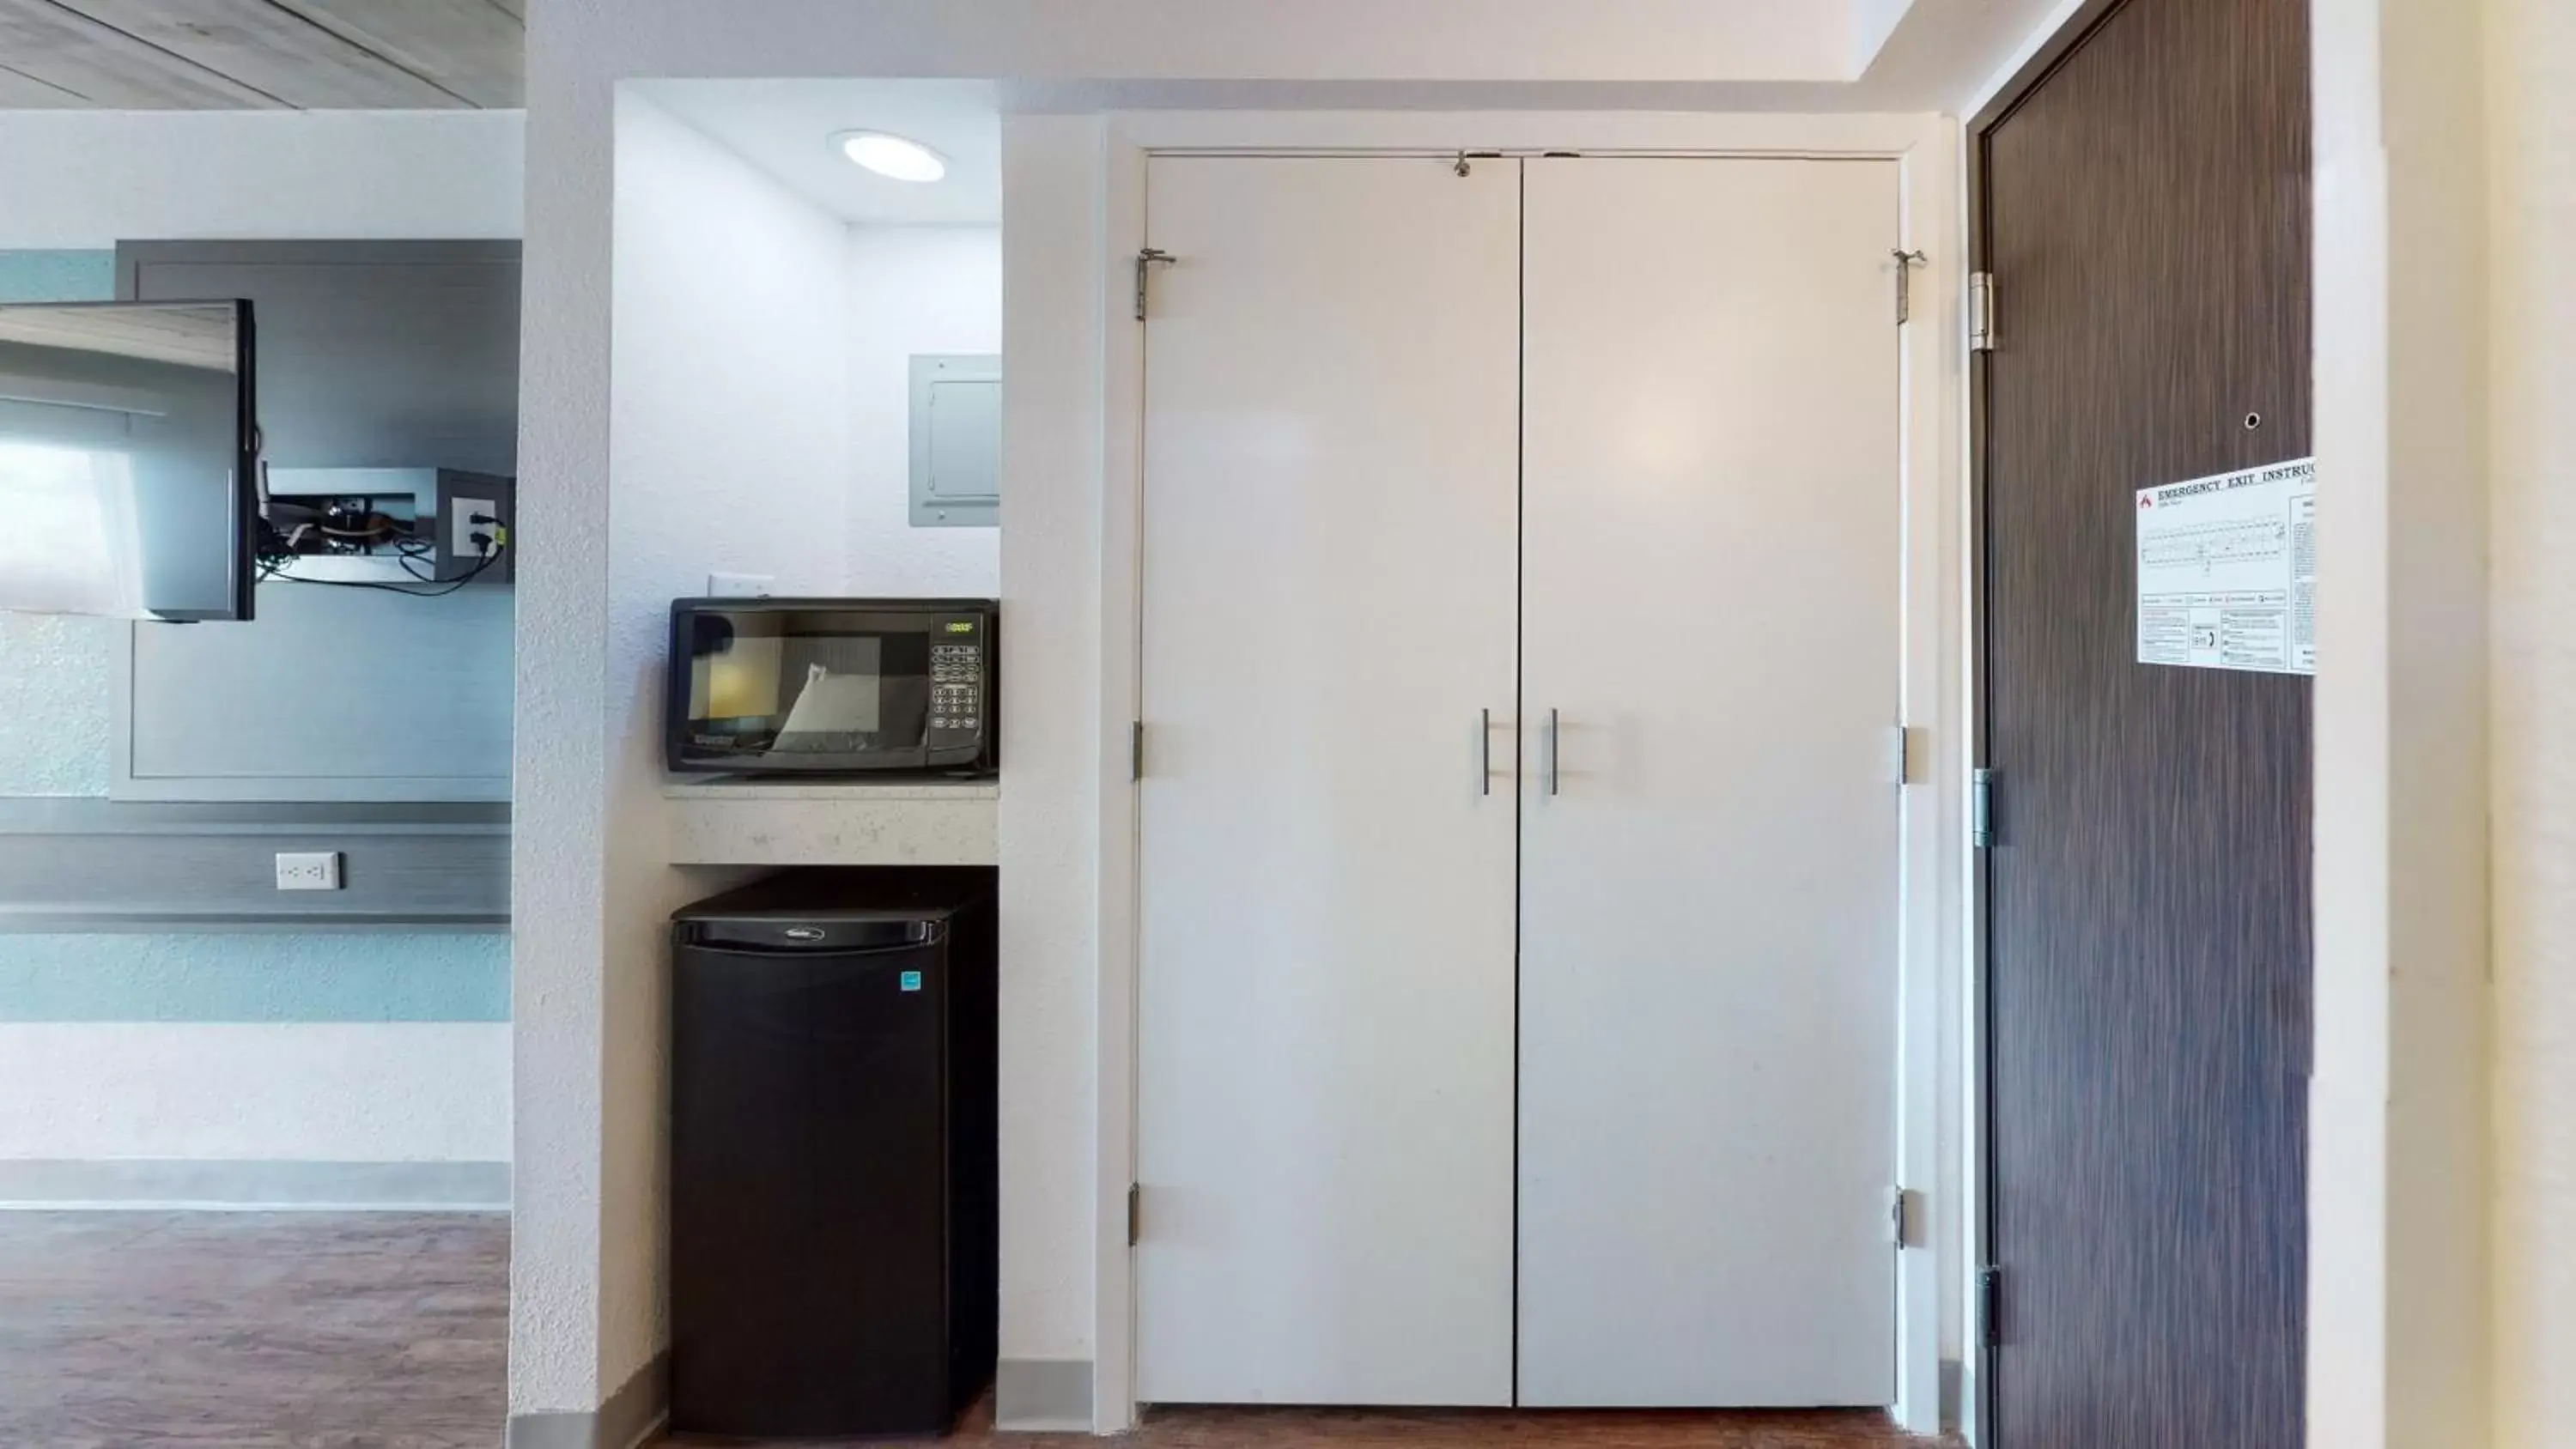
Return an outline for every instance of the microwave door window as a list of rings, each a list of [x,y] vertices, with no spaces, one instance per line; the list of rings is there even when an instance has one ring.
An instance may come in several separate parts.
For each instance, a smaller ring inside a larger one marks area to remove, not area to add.
[[[690,663],[690,734],[695,743],[704,748],[758,752],[768,749],[779,727],[782,643],[779,637],[735,633],[727,629],[721,638],[702,638]]]
[[[809,665],[804,682],[779,731],[774,749],[783,753],[850,753],[870,748],[880,730],[879,679],[873,675],[832,675],[823,665]]]
[[[925,740],[926,696],[922,661],[911,656],[926,653],[920,640],[898,635],[789,636],[781,665],[794,694],[771,750],[783,754],[882,754],[919,749]]]
[[[796,768],[890,765],[925,747],[928,695],[926,637],[897,632],[861,631],[828,614],[748,614],[699,619],[688,666],[688,737],[692,747],[757,768],[762,757]]]

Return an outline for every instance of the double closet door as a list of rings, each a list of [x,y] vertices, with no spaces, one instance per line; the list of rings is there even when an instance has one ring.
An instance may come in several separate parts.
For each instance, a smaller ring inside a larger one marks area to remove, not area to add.
[[[1146,341],[1142,681],[1149,763],[1140,790],[1138,1394],[1147,1402],[1704,1406],[1883,1404],[1893,1399],[1898,785],[1893,768],[1901,623],[1898,334],[1891,305],[1900,190],[1893,163],[1756,159],[1482,159],[1175,157],[1150,163],[1148,242],[1176,259],[1156,274]]]

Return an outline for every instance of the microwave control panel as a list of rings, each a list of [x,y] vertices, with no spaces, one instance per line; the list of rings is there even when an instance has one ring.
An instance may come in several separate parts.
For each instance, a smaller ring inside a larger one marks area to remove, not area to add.
[[[984,729],[986,708],[987,644],[979,619],[953,618],[935,622],[930,649],[931,677],[928,744],[934,749],[946,745],[971,743]]]

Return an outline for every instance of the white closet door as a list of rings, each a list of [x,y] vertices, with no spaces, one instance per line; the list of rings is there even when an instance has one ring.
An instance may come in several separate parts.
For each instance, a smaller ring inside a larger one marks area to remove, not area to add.
[[[1527,170],[1524,713],[1530,723],[1522,850],[1519,1392],[1525,1405],[1880,1405],[1893,1399],[1894,1261],[1890,1227],[1897,1001],[1898,797],[1891,760],[1900,666],[1900,374],[1891,253],[1900,233],[1897,167],[1868,161],[1605,159],[1531,161]],[[1543,724],[1557,716],[1552,786]]]
[[[1148,239],[1176,260],[1156,270],[1146,342],[1139,1052],[1138,1390],[1144,1401],[1499,1405],[1511,1395],[1515,640],[1516,166],[1413,159],[1155,158],[1149,169]],[[1481,772],[1480,710],[1493,715],[1491,793]]]

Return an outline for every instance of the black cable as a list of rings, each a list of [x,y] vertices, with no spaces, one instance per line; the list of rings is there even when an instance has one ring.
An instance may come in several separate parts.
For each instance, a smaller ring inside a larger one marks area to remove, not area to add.
[[[416,589],[397,584],[355,580],[331,580],[299,577],[284,571],[282,564],[267,564],[261,576],[262,581],[273,579],[286,582],[316,586],[352,588],[389,592],[420,598],[436,598],[451,594],[471,583],[507,550],[505,545],[481,552],[473,568],[443,588],[428,590]]]

